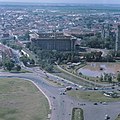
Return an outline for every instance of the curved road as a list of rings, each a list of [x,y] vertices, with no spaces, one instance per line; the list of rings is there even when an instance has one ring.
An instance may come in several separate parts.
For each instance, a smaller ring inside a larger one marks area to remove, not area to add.
[[[82,108],[84,111],[84,116],[85,120],[104,120],[105,115],[107,114],[112,118],[109,120],[115,120],[120,111],[120,102],[110,103],[109,103],[106,105],[101,104],[95,105],[91,102],[83,101],[84,100],[77,101],[72,98],[71,98],[66,95],[60,95],[60,91],[61,91],[64,89],[60,87],[55,87],[48,84],[45,79],[41,75],[43,74],[33,73],[24,73],[19,74],[5,73],[0,73],[0,77],[11,77],[24,78],[24,80],[28,80],[27,79],[31,80],[47,95],[50,100],[52,107],[52,109],[51,120],[71,120],[72,109],[75,107]]]

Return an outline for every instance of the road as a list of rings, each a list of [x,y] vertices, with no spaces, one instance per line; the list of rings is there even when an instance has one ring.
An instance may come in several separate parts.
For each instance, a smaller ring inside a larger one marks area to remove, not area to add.
[[[32,73],[24,73],[19,74],[5,73],[0,72],[0,77],[12,77],[21,78],[24,80],[30,80],[36,84],[44,93],[48,98],[52,107],[51,109],[52,111],[50,120],[71,120],[72,114],[72,109],[78,107],[78,108],[82,108],[84,112],[84,120],[104,120],[105,115],[107,114],[110,116],[110,120],[115,120],[115,119],[120,112],[120,102],[107,103],[107,105],[105,105],[98,103],[98,105],[94,105],[94,103],[83,100],[82,99],[78,101],[66,95],[60,95],[60,92],[64,92],[62,91],[66,88],[64,87],[56,87],[49,84],[48,83],[45,79],[48,78],[53,80],[58,81],[66,86],[70,85],[68,86],[76,87],[75,85],[80,88],[82,88],[82,86],[69,81],[64,79],[46,72],[41,70],[38,68],[28,68],[24,66],[22,66],[24,69],[32,71]],[[16,63],[20,63],[18,54],[14,51],[13,50],[16,59]]]
[[[85,120],[104,120],[105,115],[107,114],[112,118],[109,120],[115,120],[120,111],[120,102],[108,103],[105,105],[99,103],[98,105],[94,105],[93,102],[83,101],[85,100],[76,101],[75,99],[68,97],[70,96],[64,95],[60,95],[60,91],[62,91],[64,87],[58,87],[52,86],[46,82],[45,78],[45,74],[43,78],[43,74],[44,72],[42,74],[34,72],[32,73],[24,73],[19,74],[5,73],[0,73],[0,77],[11,77],[24,78],[22,79],[27,80],[29,79],[33,81],[48,97],[51,103],[52,107],[52,109],[51,120],[71,120],[72,109],[75,107],[82,108],[84,112],[84,116]]]

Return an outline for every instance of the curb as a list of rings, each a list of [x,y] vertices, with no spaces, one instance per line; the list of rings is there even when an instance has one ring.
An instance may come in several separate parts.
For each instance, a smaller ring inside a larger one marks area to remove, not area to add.
[[[45,95],[45,91],[44,93],[43,90],[34,82],[32,80],[26,79],[27,80],[34,84],[37,88],[38,90],[42,92],[42,93],[47,99],[49,104],[50,112],[52,110],[52,106],[50,100],[46,94]],[[51,113],[47,115],[49,116],[48,119],[52,118],[51,117]]]

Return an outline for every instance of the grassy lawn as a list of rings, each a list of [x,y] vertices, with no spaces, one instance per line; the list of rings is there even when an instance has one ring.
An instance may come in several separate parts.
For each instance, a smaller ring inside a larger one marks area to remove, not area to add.
[[[73,108],[72,115],[72,120],[84,120],[83,114],[83,110],[79,108]]]
[[[12,79],[0,79],[0,120],[46,120],[49,113],[50,112],[48,102],[46,98],[44,96],[31,82],[25,81],[18,79],[14,79],[10,78]]]
[[[89,85],[84,82],[86,81],[81,80],[78,75],[77,77],[70,74],[61,70],[56,66],[54,66],[54,70],[58,72],[53,73],[51,73],[55,75],[66,79],[77,84],[83,85],[86,86],[94,86],[90,84]]]
[[[2,70],[2,72],[6,72],[17,73],[32,73],[32,72],[27,70],[21,69],[20,71],[12,70],[10,71],[6,70]]]
[[[77,99],[84,99],[89,101],[98,102],[107,102],[120,101],[120,97],[118,98],[112,98],[104,96],[101,92],[97,92],[89,91],[91,92],[86,91],[80,92],[82,91],[77,91],[71,90],[73,91],[68,91],[67,93],[68,95],[73,97]]]

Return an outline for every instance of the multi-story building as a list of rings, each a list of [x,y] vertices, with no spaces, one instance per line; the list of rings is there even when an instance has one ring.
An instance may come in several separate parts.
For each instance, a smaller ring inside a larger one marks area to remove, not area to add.
[[[65,51],[74,51],[75,49],[75,44],[76,38],[72,37],[68,35],[64,35],[63,33],[42,33],[38,34],[30,35],[30,39],[33,45],[38,46],[40,49],[45,50],[50,50]]]

